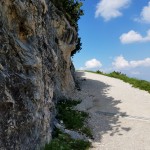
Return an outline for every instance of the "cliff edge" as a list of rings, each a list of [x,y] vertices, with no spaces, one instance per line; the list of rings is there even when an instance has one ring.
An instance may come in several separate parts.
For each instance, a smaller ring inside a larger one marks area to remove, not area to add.
[[[56,102],[58,98],[65,96],[66,98],[74,89],[75,85],[74,80],[72,75],[73,71],[73,67],[70,56],[76,45],[77,39],[77,33],[75,28],[71,26],[69,22],[65,17],[62,12],[57,9],[50,1],[40,0],[1,0],[0,3],[0,74],[0,150],[32,150],[39,149],[51,140],[52,122],[54,115],[55,102]]]

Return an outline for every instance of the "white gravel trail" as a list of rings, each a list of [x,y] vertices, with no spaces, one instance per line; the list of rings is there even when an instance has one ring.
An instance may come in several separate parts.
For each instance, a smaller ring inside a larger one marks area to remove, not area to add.
[[[82,103],[76,107],[77,109],[88,112],[90,114],[90,118],[88,122],[92,130],[94,137],[93,143],[93,148],[90,150],[150,150],[150,95],[148,92],[137,89],[132,87],[131,85],[120,80],[97,74],[85,72],[77,72],[77,77],[78,75],[80,81],[81,91],[76,91],[74,98],[78,99],[82,99]]]

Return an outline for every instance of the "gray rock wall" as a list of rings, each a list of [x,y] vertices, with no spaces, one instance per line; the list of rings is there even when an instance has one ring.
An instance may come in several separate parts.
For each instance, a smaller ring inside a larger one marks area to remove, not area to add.
[[[0,3],[0,150],[36,150],[45,145],[45,143],[49,142],[51,138],[52,122],[54,115],[55,101],[60,97],[67,96],[71,93],[75,86],[71,71],[71,61],[70,56],[71,52],[75,47],[77,36],[75,29],[71,26],[62,13],[48,0],[1,0]]]

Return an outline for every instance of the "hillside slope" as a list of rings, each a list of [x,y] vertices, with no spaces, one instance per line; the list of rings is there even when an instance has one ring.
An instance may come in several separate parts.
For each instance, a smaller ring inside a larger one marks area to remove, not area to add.
[[[89,124],[92,129],[94,137],[92,150],[104,150],[108,149],[117,150],[146,150],[150,149],[150,95],[148,92],[144,91],[134,88],[129,84],[117,79],[98,74],[95,74],[87,72],[77,72],[77,74],[81,88],[81,91],[77,91],[74,97],[76,99],[83,99],[82,103],[77,107],[79,110],[88,112],[90,115]]]

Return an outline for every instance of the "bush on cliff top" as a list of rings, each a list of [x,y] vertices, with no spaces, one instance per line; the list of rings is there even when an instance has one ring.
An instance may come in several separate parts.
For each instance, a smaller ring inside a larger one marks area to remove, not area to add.
[[[78,23],[77,23],[80,18],[80,16],[84,15],[83,10],[81,8],[82,4],[83,5],[81,1],[83,0],[51,0],[56,7],[61,11],[63,12],[66,17],[70,22],[72,26],[74,26],[78,31]]]
[[[85,0],[51,0],[52,2],[59,10],[63,12],[65,16],[69,21],[71,25],[75,27],[75,28],[78,33],[78,21],[83,14],[84,16],[84,13],[82,9],[81,8],[83,4],[83,3],[81,2]],[[73,56],[82,49],[81,46],[82,46],[81,39],[79,36],[77,40],[76,48],[72,51],[71,56]]]

